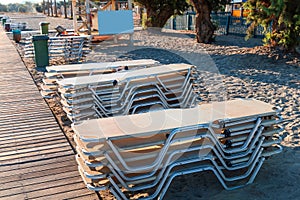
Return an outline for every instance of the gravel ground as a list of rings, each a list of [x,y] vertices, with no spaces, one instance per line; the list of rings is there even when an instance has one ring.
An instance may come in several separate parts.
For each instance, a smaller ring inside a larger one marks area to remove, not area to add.
[[[175,179],[165,198],[166,199],[290,199],[299,199],[300,193],[299,185],[300,181],[300,76],[300,64],[299,57],[283,53],[263,47],[259,39],[252,39],[246,42],[243,37],[231,36],[217,36],[214,44],[196,44],[192,34],[166,31],[162,33],[156,30],[135,31],[133,45],[129,45],[128,36],[122,36],[117,44],[107,41],[93,45],[92,51],[85,60],[89,62],[93,62],[123,60],[143,58],[152,58],[164,63],[176,63],[183,62],[195,65],[200,70],[208,92],[202,95],[203,102],[218,101],[237,98],[253,98],[264,101],[283,108],[282,114],[284,121],[285,130],[282,134],[284,150],[281,154],[275,156],[265,162],[254,183],[244,188],[232,191],[225,191],[220,185],[216,184],[217,180],[211,173],[206,173],[184,176]],[[72,28],[72,21],[60,18],[46,18],[38,19],[51,22],[51,26],[61,25],[67,28]],[[60,119],[64,117],[58,104],[52,101],[49,104]],[[28,29],[38,29],[36,18],[24,18],[28,23]],[[69,124],[61,120],[65,132],[71,138],[72,133],[69,128]],[[26,65],[32,69],[34,62],[24,59]],[[105,200],[113,197],[107,192],[101,194]],[[41,76],[35,76],[38,84]],[[51,64],[63,63],[58,60]],[[22,44],[17,46],[22,50]]]

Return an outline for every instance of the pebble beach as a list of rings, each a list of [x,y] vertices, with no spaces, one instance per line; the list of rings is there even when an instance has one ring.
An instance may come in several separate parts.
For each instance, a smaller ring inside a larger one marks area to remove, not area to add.
[[[192,32],[149,29],[145,30],[137,29],[133,36],[133,43],[131,44],[127,35],[121,36],[118,42],[109,41],[93,44],[91,53],[87,55],[86,62],[96,62],[141,59],[154,59],[163,64],[176,63],[188,63],[196,66],[200,72],[207,92],[201,95],[202,103],[229,100],[239,98],[252,98],[263,101],[282,108],[282,116],[284,120],[281,125],[286,129],[281,133],[282,139],[283,152],[266,160],[253,184],[243,188],[231,191],[224,190],[213,173],[202,173],[183,176],[176,178],[172,183],[164,199],[190,199],[194,200],[209,199],[300,199],[300,193],[299,185],[300,181],[300,56],[282,53],[264,46],[259,38],[253,38],[247,41],[243,37],[228,35],[217,35],[213,44],[197,44]],[[56,17],[47,17],[43,15],[33,13],[31,14],[18,15],[18,19],[14,19],[15,22],[27,22],[27,28],[31,30],[38,30],[40,21],[50,22],[50,29],[54,29],[58,24],[68,29],[72,29],[72,20]],[[72,139],[72,132],[68,123],[64,123],[63,114],[56,101],[48,101],[49,105],[61,123],[62,128],[71,141]],[[34,62],[26,57],[22,59],[39,86],[42,76],[34,71]],[[108,192],[101,192],[102,199],[113,199],[112,195]],[[24,45],[22,42],[16,46],[22,57]],[[52,65],[64,63],[63,61],[55,60]],[[5,13],[12,18],[17,14]],[[31,34],[23,34],[23,39]]]

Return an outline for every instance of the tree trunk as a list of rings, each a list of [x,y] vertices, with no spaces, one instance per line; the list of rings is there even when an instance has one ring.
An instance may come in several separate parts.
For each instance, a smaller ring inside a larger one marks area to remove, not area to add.
[[[50,16],[50,4],[49,0],[47,0],[47,15]]]
[[[51,15],[53,18],[53,5],[52,0],[50,0],[50,5],[51,3],[50,7],[51,5]]]
[[[57,5],[56,0],[54,0],[54,7],[55,17],[58,17],[57,12]]]
[[[211,19],[210,15],[212,10],[207,0],[191,0],[192,4],[193,3],[196,10],[196,24],[195,22],[196,34],[197,42],[200,43],[211,43],[213,40],[213,38],[215,27],[212,22]]]
[[[70,6],[70,12],[71,16],[70,19],[73,19],[73,10],[72,1],[68,1]],[[75,10],[74,12],[76,12]]]
[[[67,9],[66,0],[64,0],[64,12],[65,18],[68,18],[67,13]]]
[[[173,11],[167,10],[169,9],[164,9],[161,11],[160,12],[154,11],[150,8],[146,8],[147,10],[147,19],[146,26],[149,27],[154,27],[163,28],[168,19],[173,15]]]
[[[43,0],[42,6],[43,12],[44,15],[46,12],[45,0]]]

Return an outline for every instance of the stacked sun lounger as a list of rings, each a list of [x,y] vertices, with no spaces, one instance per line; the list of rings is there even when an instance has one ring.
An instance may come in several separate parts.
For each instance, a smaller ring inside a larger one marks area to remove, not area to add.
[[[52,98],[53,95],[57,94],[57,81],[68,78],[101,74],[113,73],[124,70],[129,70],[145,68],[155,66],[160,62],[150,59],[140,59],[142,60],[122,61],[112,62],[92,63],[76,64],[62,65],[52,66],[46,67],[47,72],[45,74],[45,78],[43,78],[43,83],[40,88],[42,88],[41,93],[44,98]]]
[[[91,119],[95,117],[107,117],[115,115],[125,115],[148,111],[152,109],[179,108],[189,108],[198,105],[198,94],[193,90],[194,84],[194,77],[198,76],[196,68],[194,66],[186,64],[171,64],[169,65],[163,65],[152,68],[147,68],[135,70],[129,70],[122,72],[72,78],[65,79],[57,81],[59,91],[63,108],[70,120],[74,122],[86,119]]]
[[[23,23],[20,22],[18,23],[11,23],[11,25],[10,25],[12,30],[17,29],[21,30],[22,31],[26,30],[27,23],[25,22],[21,22]]]
[[[54,57],[57,56],[64,56],[66,60],[67,63],[77,63],[81,62],[85,55],[89,53],[90,52],[89,45],[90,40],[89,37],[85,36],[67,36],[65,37],[51,37],[49,40],[49,47],[52,51],[49,51],[49,55]]]
[[[78,63],[82,61],[85,57],[91,50],[89,48],[90,38],[86,36],[67,36],[65,37],[49,37],[48,43],[49,51],[49,55],[50,61],[52,58],[59,57],[63,57],[65,58],[65,62],[70,63]],[[34,47],[32,41],[32,37],[28,37],[30,38],[26,38],[25,45],[25,57],[29,58],[33,58],[34,56]]]
[[[243,100],[239,99],[230,101],[207,104],[203,104],[194,108],[186,109],[173,109],[130,115],[88,120],[72,126],[75,133],[74,139],[77,145],[77,161],[79,171],[85,183],[90,190],[100,191],[109,189],[117,199],[128,199],[135,198],[135,194],[146,191],[148,196],[140,199],[162,199],[174,178],[182,175],[207,171],[212,171],[224,188],[229,190],[241,187],[253,182],[265,159],[282,151],[278,133],[283,130],[278,124],[281,120],[280,113],[269,104],[255,100]]]

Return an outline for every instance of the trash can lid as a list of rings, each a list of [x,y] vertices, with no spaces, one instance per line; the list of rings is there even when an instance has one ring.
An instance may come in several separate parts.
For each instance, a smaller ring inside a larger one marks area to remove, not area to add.
[[[32,36],[32,41],[48,40],[50,38],[46,35],[36,35]]]
[[[21,32],[22,31],[18,29],[14,29],[13,31],[12,29],[13,34],[20,34]]]
[[[56,30],[60,33],[64,32],[65,30],[66,32],[66,29],[59,25],[54,29]]]
[[[39,24],[40,26],[49,25],[51,23],[47,22],[40,22]]]

